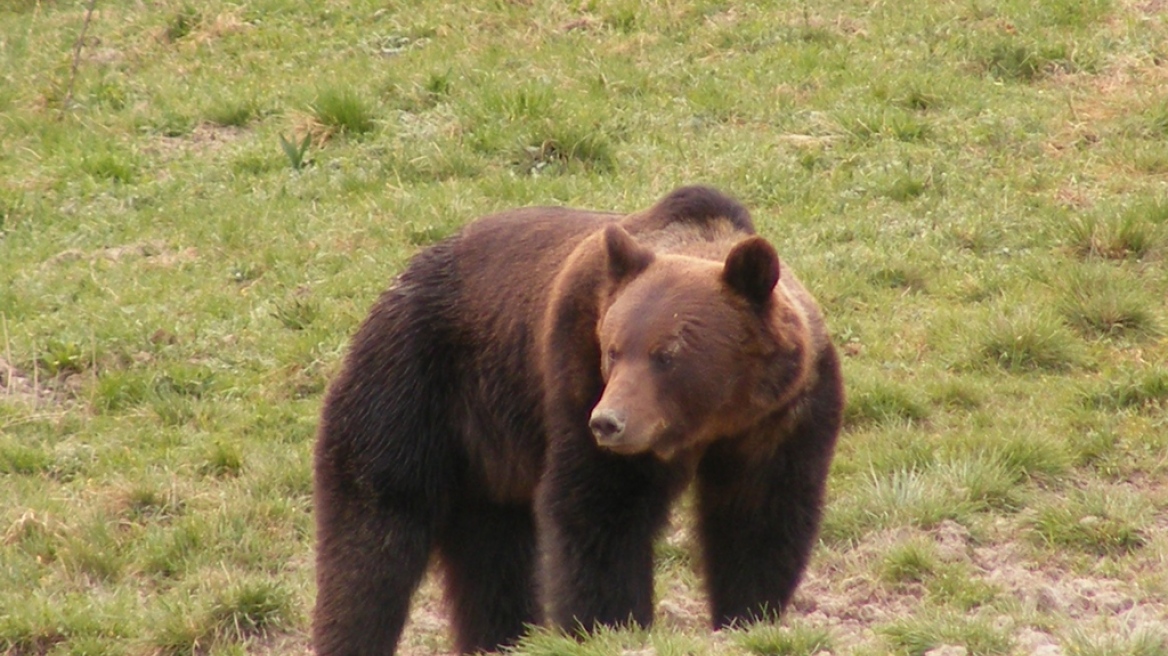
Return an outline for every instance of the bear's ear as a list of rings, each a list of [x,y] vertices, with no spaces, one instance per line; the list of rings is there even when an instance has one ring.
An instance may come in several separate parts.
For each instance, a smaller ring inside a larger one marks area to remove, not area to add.
[[[653,252],[637,243],[633,237],[622,227],[613,223],[606,226],[604,233],[604,244],[607,261],[608,274],[613,280],[618,282],[641,273],[654,259]]]
[[[733,247],[727,256],[722,274],[723,280],[734,290],[755,304],[761,304],[770,298],[774,288],[780,278],[780,266],[778,256],[774,248],[762,237],[755,235],[740,242]]]

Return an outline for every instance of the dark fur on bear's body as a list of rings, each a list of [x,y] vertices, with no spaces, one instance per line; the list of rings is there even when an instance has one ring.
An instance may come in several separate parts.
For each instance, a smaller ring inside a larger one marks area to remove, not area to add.
[[[696,478],[699,538],[714,627],[766,617],[784,608],[798,583],[818,529],[824,485],[839,425],[843,396],[837,359],[814,303],[754,230],[743,207],[708,187],[679,188],[647,211],[627,216],[556,208],[528,208],[480,219],[458,235],[419,254],[371,310],[325,400],[314,463],[318,593],[313,639],[318,654],[393,654],[412,598],[433,553],[442,563],[457,648],[465,653],[513,643],[528,625],[544,621],[566,628],[652,622],[652,545],[677,494]]]

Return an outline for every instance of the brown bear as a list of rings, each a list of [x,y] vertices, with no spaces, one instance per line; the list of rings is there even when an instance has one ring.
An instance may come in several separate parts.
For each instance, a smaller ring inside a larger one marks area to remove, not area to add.
[[[776,616],[788,603],[804,569],[820,523],[825,483],[841,419],[843,392],[838,360],[815,302],[755,230],[743,206],[708,187],[678,188],[647,211],[624,215],[558,208],[525,208],[480,219],[459,234],[420,253],[373,306],[325,398],[314,461],[318,588],[313,630],[315,649],[322,655],[392,654],[432,554],[442,566],[457,650],[467,653],[516,642],[527,625],[545,622],[572,631],[603,625],[651,624],[653,611],[653,542],[666,522],[670,503],[696,478],[696,529],[714,628]]]

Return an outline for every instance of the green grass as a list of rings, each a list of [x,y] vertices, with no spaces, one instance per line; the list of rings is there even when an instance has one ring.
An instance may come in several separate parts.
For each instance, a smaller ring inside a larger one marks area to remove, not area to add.
[[[820,628],[804,626],[785,627],[761,624],[740,632],[733,637],[734,642],[751,654],[762,656],[808,656],[831,651],[833,643],[830,633]]]
[[[995,626],[984,618],[970,619],[956,613],[939,613],[934,615],[899,620],[881,629],[895,653],[922,656],[930,651],[946,647],[959,647],[972,656],[990,656],[1010,653],[1013,643],[1007,628]]]
[[[388,3],[373,0],[97,3],[73,76],[73,48],[85,18],[85,2],[0,1],[0,500],[0,654],[268,654],[304,652],[312,603],[311,447],[322,395],[366,309],[413,254],[480,215],[519,205],[572,205],[633,212],[681,183],[716,184],[748,204],[759,228],[820,300],[843,357],[849,399],[820,544],[794,610],[780,623],[711,634],[685,518],[658,548],[659,624],[649,632],[606,632],[584,641],[537,631],[516,654],[924,653],[948,645],[975,654],[1029,654],[1033,636],[1070,654],[1163,654],[1167,619],[1168,403],[1168,193],[1168,107],[1161,91],[1168,24],[1152,4],[1109,0],[763,3],[504,2]],[[425,587],[401,653],[428,654],[449,649],[436,586]]]

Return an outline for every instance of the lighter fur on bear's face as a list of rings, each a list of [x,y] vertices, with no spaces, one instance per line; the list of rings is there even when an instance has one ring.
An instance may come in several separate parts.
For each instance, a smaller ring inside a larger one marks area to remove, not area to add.
[[[757,381],[748,378],[747,372],[765,370],[765,366],[744,366],[744,360],[772,358],[775,350],[760,333],[767,331],[760,316],[747,303],[727,289],[720,277],[723,263],[680,256],[660,256],[620,292],[598,326],[605,389],[593,413],[607,412],[621,418],[624,428],[618,439],[601,445],[620,454],[652,453],[666,461],[681,452],[744,428],[747,422],[758,418],[749,407]]]

